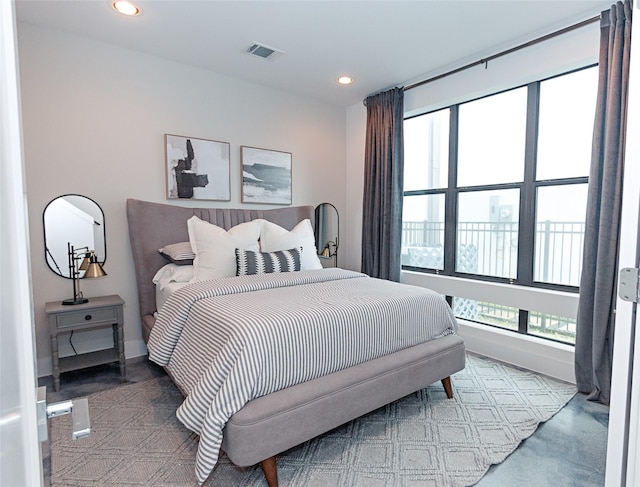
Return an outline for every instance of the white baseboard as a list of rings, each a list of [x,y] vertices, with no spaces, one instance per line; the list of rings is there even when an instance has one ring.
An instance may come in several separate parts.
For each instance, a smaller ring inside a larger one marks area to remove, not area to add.
[[[49,357],[39,358],[37,361],[37,373],[39,378],[48,376],[52,375],[52,359],[49,355]]]
[[[148,352],[145,344],[143,340],[137,340],[135,341],[125,341],[125,358],[129,359],[142,356],[146,356]]]
[[[572,346],[496,328],[462,320],[459,319],[459,334],[464,340],[468,351],[473,352],[568,382],[575,384],[574,355],[574,350]]]

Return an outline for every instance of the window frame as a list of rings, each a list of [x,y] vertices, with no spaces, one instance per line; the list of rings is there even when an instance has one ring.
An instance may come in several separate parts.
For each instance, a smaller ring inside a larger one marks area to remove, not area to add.
[[[404,118],[407,120],[443,110],[449,110],[449,138],[448,183],[446,188],[404,191],[402,197],[439,194],[445,194],[444,243],[444,270],[402,265],[402,270],[428,273],[500,283],[504,283],[567,292],[578,293],[580,287],[534,280],[537,188],[549,186],[563,186],[573,184],[588,184],[588,176],[539,180],[535,179],[538,136],[538,124],[540,104],[540,85],[545,81],[567,75],[597,66],[597,64],[591,64],[586,66],[526,84],[517,86],[479,97]],[[457,186],[457,160],[459,107],[464,104],[517,89],[527,86],[527,113],[523,181],[520,182],[473,186]],[[456,249],[457,235],[458,195],[465,192],[496,190],[519,189],[520,195],[518,230],[518,258],[516,279],[455,271],[455,251],[449,251],[445,249]]]
[[[538,127],[540,111],[540,89],[542,82],[598,66],[594,63],[539,80],[422,113],[405,117],[407,120],[443,110],[449,110],[449,138],[448,173],[447,188],[404,191],[402,197],[441,194],[445,194],[444,231],[444,266],[443,270],[406,265],[402,265],[402,270],[496,283],[507,284],[579,294],[579,286],[544,282],[534,280],[537,194],[540,187],[559,186],[578,184],[588,184],[589,176],[536,180],[536,170],[538,139]],[[460,105],[517,89],[527,87],[527,103],[525,137],[524,174],[521,182],[462,187],[457,186],[458,130]],[[518,189],[520,193],[518,225],[517,269],[515,279],[462,272],[456,271],[458,197],[461,193],[502,189]],[[518,333],[528,334],[529,310],[519,309]],[[573,344],[545,337],[539,337],[544,339],[572,345]],[[453,297],[447,296],[447,301],[452,305]]]

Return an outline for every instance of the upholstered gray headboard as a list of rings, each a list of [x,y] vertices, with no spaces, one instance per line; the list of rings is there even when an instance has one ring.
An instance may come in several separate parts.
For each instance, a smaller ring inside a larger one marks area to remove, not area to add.
[[[152,280],[155,273],[168,262],[157,250],[169,244],[188,241],[187,220],[194,215],[203,220],[228,229],[238,224],[260,218],[265,219],[290,230],[298,223],[307,218],[314,222],[314,208],[310,206],[298,206],[264,210],[219,208],[192,208],[128,199],[126,205],[130,240],[134,262],[143,332],[145,343],[154,321],[152,314],[156,311],[155,298],[155,288]]]

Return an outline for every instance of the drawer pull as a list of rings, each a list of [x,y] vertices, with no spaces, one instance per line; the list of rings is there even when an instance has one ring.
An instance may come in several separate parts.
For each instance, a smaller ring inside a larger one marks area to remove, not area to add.
[[[92,315],[88,314],[89,315],[85,315],[85,318],[84,316],[85,321],[90,321],[92,319]]]

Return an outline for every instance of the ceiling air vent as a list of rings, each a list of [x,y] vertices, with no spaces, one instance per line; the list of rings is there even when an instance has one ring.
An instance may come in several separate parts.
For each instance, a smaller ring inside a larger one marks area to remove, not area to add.
[[[247,48],[246,52],[252,55],[268,60],[273,61],[284,53],[283,51],[258,43],[254,42]]]

